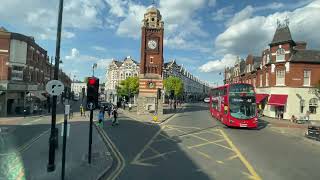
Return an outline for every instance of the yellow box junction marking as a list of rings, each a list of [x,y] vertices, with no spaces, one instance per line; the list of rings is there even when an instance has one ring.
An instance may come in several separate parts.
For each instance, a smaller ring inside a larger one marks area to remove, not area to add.
[[[257,180],[262,180],[262,179],[257,173],[254,169],[253,167],[245,158],[241,153],[237,147],[235,146],[231,140],[223,130],[220,130],[221,133],[224,137],[228,143],[229,145],[238,156],[239,158],[246,167],[252,176],[251,180],[252,179]]]

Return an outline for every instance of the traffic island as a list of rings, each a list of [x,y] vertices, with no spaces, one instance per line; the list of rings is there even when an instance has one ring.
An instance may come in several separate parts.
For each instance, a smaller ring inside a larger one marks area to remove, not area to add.
[[[177,113],[181,112],[185,106],[178,107],[177,109],[169,109],[171,108],[167,105],[164,105],[163,107],[163,111],[164,113],[159,115],[150,113],[148,114],[143,114],[137,115],[137,111],[136,108],[132,108],[131,110],[125,109],[127,110],[121,109],[119,109],[119,112],[132,119],[143,122],[144,123],[160,124],[165,122],[167,120],[174,116]]]

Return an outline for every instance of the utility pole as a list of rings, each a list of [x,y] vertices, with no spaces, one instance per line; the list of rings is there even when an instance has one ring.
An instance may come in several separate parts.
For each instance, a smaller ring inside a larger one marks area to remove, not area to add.
[[[49,142],[49,161],[47,167],[47,172],[51,172],[55,170],[55,148],[57,147],[58,143],[58,130],[56,127],[56,112],[57,96],[53,96],[52,107],[52,113],[51,132]],[[59,9],[58,22],[57,31],[56,50],[55,64],[54,75],[54,80],[58,80],[59,71],[60,53],[61,34],[62,24],[63,4],[63,0],[59,0]]]

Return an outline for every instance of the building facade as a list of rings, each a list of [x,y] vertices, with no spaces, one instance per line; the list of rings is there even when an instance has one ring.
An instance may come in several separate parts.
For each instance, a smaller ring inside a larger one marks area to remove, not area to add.
[[[0,116],[4,116],[22,113],[25,108],[29,112],[33,112],[34,108],[48,108],[50,103],[48,94],[45,91],[45,85],[53,76],[53,67],[49,61],[48,52],[38,45],[33,38],[22,34],[10,32],[4,28],[0,28],[0,62],[1,66],[0,73]],[[70,78],[65,73],[60,70],[59,73],[59,79],[65,84],[66,90],[70,90],[71,82]]]
[[[171,76],[177,77],[181,79],[183,81],[184,87],[184,93],[183,97],[185,101],[190,101],[202,99],[208,96],[209,92],[209,84],[200,80],[189,72],[182,65],[178,65],[175,60],[172,60],[172,61],[165,63],[163,69],[163,78],[165,79]]]
[[[85,97],[87,89],[87,84],[84,82],[78,81],[74,81],[71,85],[71,91],[74,92],[75,95],[81,97],[84,95]]]
[[[134,60],[129,56],[122,61],[123,62],[119,61],[113,60],[109,65],[107,68],[106,77],[105,92],[106,96],[106,100],[112,102],[116,104],[118,99],[116,91],[116,87],[119,86],[121,81],[124,80],[129,77],[138,77],[139,75],[140,70],[139,63]]]
[[[229,67],[225,71],[225,83],[240,82],[244,82],[252,84],[256,87],[257,97],[257,102],[263,111],[264,115],[271,117],[278,117],[279,112],[283,112],[283,119],[290,119],[293,114],[296,118],[301,118],[309,115],[310,120],[320,120],[320,111],[319,107],[320,93],[316,87],[320,84],[320,50],[311,50],[307,49],[307,43],[302,41],[293,41],[288,24],[288,22],[285,23],[279,23],[275,33],[273,39],[269,45],[270,47],[262,52],[261,57],[257,57],[249,55],[246,60],[241,61],[240,75],[235,73]]]

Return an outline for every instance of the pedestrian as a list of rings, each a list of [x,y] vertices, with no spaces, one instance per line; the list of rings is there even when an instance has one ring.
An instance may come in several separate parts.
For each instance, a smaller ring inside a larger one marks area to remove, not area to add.
[[[23,111],[24,113],[24,119],[26,117],[27,111],[25,107]]]
[[[133,104],[129,103],[129,112],[132,108],[132,105]]]
[[[114,108],[113,110],[113,114],[112,112],[114,118],[112,122],[112,126],[117,125],[119,124],[117,120],[118,116],[117,108]]]
[[[98,114],[98,121],[99,125],[103,128],[103,124],[104,118],[103,111],[102,108]]]
[[[108,118],[110,118],[111,114],[111,110],[112,106],[108,106],[107,108]]]
[[[80,115],[83,116],[83,107],[81,103],[80,108]]]
[[[70,108],[69,119],[72,119],[73,117],[73,111],[71,106]]]

